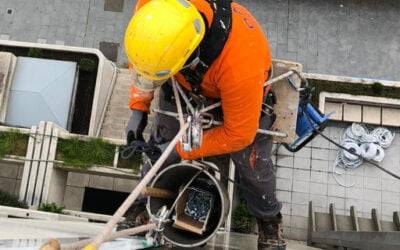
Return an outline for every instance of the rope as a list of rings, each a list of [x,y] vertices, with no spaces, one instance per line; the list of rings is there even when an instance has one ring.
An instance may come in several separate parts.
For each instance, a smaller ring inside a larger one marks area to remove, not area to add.
[[[375,129],[370,132],[367,127],[357,123],[353,123],[350,127],[347,128],[342,138],[341,148],[338,152],[337,157],[335,162],[335,166],[346,170],[353,169],[361,166],[364,160],[370,160],[376,162],[381,162],[384,157],[384,148],[388,148],[391,144],[394,138],[394,134],[388,129],[381,127]],[[346,147],[346,150],[342,149]]]
[[[122,159],[128,159],[134,155],[134,154],[141,153],[149,153],[154,151],[155,149],[147,143],[144,141],[137,140],[130,142],[130,144],[126,146],[121,149],[120,154]]]

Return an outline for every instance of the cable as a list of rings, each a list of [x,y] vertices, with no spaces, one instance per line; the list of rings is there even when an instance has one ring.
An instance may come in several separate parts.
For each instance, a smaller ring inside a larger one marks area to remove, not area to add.
[[[379,169],[395,178],[400,180],[400,176],[380,166],[376,163],[368,159],[364,158],[360,155],[358,155],[353,152],[352,152],[338,143],[328,137],[321,132],[317,130],[314,130],[325,139],[332,143],[336,146],[348,152],[361,158],[365,161],[378,168]]]
[[[313,131],[318,134],[322,136],[325,139],[332,143],[339,148],[353,155],[354,155],[367,162],[379,169],[395,178],[400,180],[400,176],[382,167],[378,164],[371,160],[365,158],[360,154],[358,154],[352,150],[346,148],[325,135],[314,126],[313,127]],[[355,132],[356,133],[352,134],[358,137],[359,136],[361,131],[366,128],[358,124],[353,124],[351,128],[353,129],[353,127]],[[384,136],[384,141],[387,142],[390,138],[391,142],[394,138],[394,136],[389,130],[390,134],[386,132],[384,133],[377,133],[374,135],[381,134],[379,135],[384,134],[387,136]],[[310,124],[314,124],[311,120],[311,119],[303,110],[303,113],[308,120]],[[347,129],[345,134],[350,137],[352,136],[347,133],[350,129]],[[338,183],[340,185],[344,185],[339,182]],[[335,180],[337,180],[336,177]]]
[[[128,159],[134,155],[136,153],[144,153],[151,152],[155,149],[154,148],[144,141],[136,140],[134,140],[120,150],[121,158],[124,159]]]

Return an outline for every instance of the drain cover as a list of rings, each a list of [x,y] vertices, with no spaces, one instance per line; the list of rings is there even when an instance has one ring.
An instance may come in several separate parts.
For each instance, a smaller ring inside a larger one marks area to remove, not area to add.
[[[123,11],[124,0],[105,0],[104,11],[121,12]]]
[[[116,62],[118,57],[118,53],[119,43],[106,42],[102,41],[101,43],[100,41],[100,51],[104,54],[106,58],[114,62]]]

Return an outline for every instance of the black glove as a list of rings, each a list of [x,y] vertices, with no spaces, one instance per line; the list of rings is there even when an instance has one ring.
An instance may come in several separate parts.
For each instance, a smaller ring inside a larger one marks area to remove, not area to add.
[[[147,124],[148,117],[147,113],[139,110],[132,110],[132,114],[128,123],[126,130],[127,139],[127,143],[128,145],[133,141],[137,140],[142,141],[144,141],[143,134],[143,132]]]
[[[145,152],[145,153],[152,163],[153,164],[158,160],[161,155],[165,150],[169,144],[171,142],[164,142],[166,143],[155,145],[150,139],[149,143],[149,147],[152,149]],[[180,157],[174,148],[164,163],[164,166],[167,166],[174,163],[178,162]]]

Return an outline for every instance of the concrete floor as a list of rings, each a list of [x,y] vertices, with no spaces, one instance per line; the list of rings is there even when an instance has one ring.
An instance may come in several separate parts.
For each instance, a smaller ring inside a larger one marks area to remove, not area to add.
[[[400,62],[400,23],[398,19],[400,12],[400,1],[392,0],[377,1],[373,0],[332,0],[328,1],[312,0],[236,0],[251,10],[262,25],[269,39],[274,58],[293,60],[302,63],[305,71],[309,72],[395,80],[400,79],[400,71],[396,70]],[[124,0],[123,12],[104,11],[104,0],[0,0],[0,39],[8,39],[35,42],[56,43],[77,46],[82,46],[100,48],[100,42],[118,43],[118,63],[125,64],[126,60],[123,50],[123,36],[126,25],[131,15],[135,0]],[[12,14],[6,14],[10,9]]]

